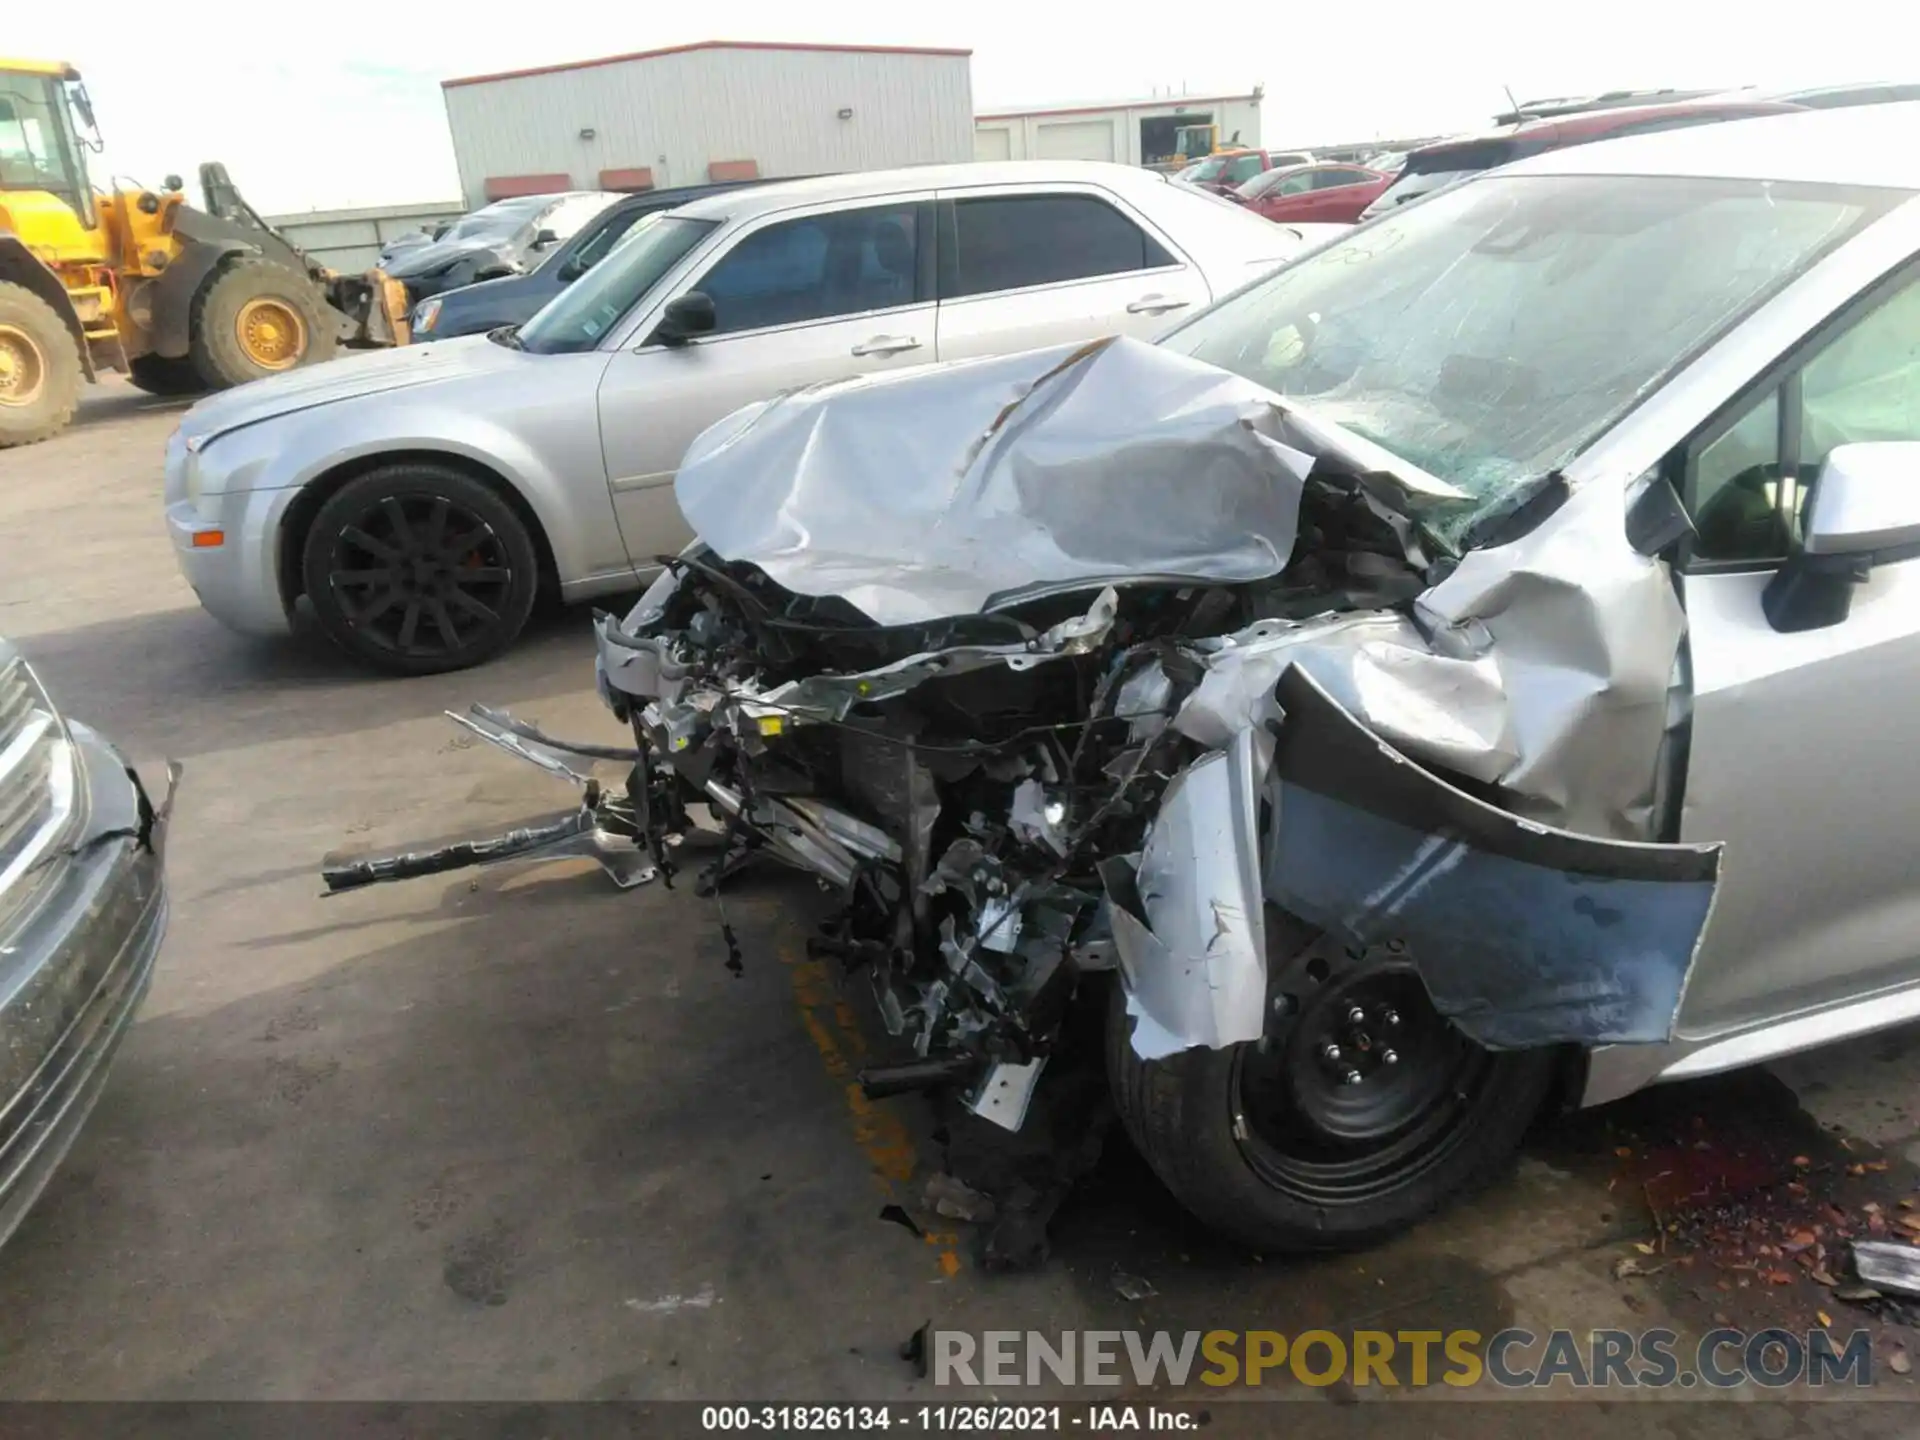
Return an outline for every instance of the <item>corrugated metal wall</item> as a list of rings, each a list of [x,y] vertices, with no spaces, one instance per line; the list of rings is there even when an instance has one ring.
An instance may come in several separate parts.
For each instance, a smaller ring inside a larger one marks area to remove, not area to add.
[[[752,159],[762,175],[779,176],[885,168],[909,164],[968,160],[973,153],[970,71],[966,55],[716,48],[445,86],[444,95],[464,194],[471,205],[483,202],[487,178],[553,172],[569,174],[577,187],[592,188],[602,170],[650,167],[656,187],[704,182],[712,162]]]
[[[458,200],[335,211],[313,211],[264,218],[321,264],[349,274],[371,268],[387,240],[463,214],[468,208]]]

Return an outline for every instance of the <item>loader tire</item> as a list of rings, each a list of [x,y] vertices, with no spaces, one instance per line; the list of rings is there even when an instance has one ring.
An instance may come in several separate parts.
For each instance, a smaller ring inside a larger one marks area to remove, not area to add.
[[[256,256],[230,258],[214,271],[195,297],[190,316],[190,354],[194,369],[208,388],[222,389],[331,358],[337,346],[332,315],[310,278],[293,268]]]
[[[150,353],[136,357],[130,362],[128,376],[130,383],[149,394],[162,397],[172,397],[198,394],[207,388],[190,357],[168,357]]]
[[[73,334],[60,314],[41,297],[17,283],[0,282],[0,449],[33,443],[55,436],[69,424],[75,412],[85,371]]]

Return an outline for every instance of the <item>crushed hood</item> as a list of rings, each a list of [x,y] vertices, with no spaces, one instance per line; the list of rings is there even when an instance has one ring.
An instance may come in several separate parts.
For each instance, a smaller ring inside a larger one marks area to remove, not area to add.
[[[524,353],[490,342],[482,335],[374,351],[362,351],[245,384],[198,401],[181,420],[180,431],[188,439],[213,436],[276,417],[319,406],[484,373],[528,360]]]
[[[1376,471],[1396,462],[1352,436],[1337,440],[1259,385],[1204,362],[1131,339],[1110,339],[804,388],[737,412],[704,432],[693,444],[675,480],[679,506],[697,533],[723,559],[753,563],[796,595],[841,597],[880,624],[904,624],[995,608],[1048,588],[1162,577],[1232,584],[1268,578],[1285,568],[1294,545],[1302,488],[1316,456],[1338,453],[1360,471]],[[1399,487],[1436,496],[1458,495],[1440,482],[1400,466]]]

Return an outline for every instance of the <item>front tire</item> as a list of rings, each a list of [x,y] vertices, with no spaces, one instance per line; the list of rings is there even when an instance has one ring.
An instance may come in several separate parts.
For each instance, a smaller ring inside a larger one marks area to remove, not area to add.
[[[481,664],[507,649],[525,626],[539,590],[538,554],[528,527],[512,506],[486,483],[450,467],[421,463],[392,465],[353,479],[325,502],[306,535],[302,551],[303,584],[321,626],[343,649],[374,668],[405,676],[441,673]]]
[[[66,428],[76,411],[84,371],[77,344],[61,315],[37,294],[18,284],[0,281],[0,449],[43,441]]]
[[[325,306],[311,279],[286,265],[255,257],[240,257],[224,262],[203,285],[193,303],[190,324],[190,350],[193,367],[208,388],[222,389],[331,358],[337,345],[332,312]]]
[[[1356,958],[1322,944],[1293,964],[1275,967],[1271,991],[1283,1013],[1262,1041],[1219,1050],[1196,1048],[1153,1062],[1134,1052],[1121,986],[1115,984],[1108,1029],[1108,1070],[1117,1110],[1141,1154],[1181,1203],[1209,1226],[1257,1250],[1304,1252],[1358,1248],[1403,1230],[1502,1172],[1548,1096],[1557,1065],[1553,1051],[1489,1052],[1472,1043],[1434,1011],[1412,966],[1385,952]]]

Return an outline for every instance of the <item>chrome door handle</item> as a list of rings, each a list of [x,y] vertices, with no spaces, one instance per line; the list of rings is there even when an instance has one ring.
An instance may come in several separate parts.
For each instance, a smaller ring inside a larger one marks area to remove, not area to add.
[[[1129,314],[1145,314],[1154,315],[1187,307],[1191,302],[1187,300],[1174,298],[1159,294],[1149,294],[1129,304],[1126,309]]]
[[[889,355],[919,349],[921,343],[913,336],[895,336],[879,335],[853,347],[851,353],[856,357]]]

